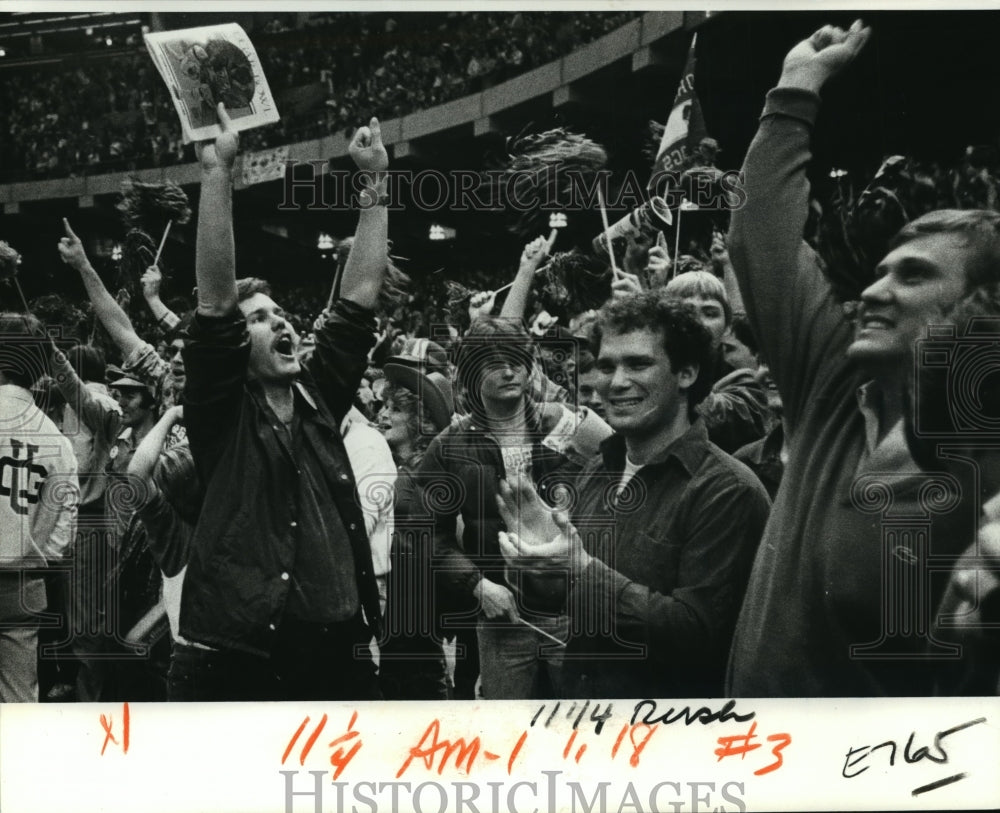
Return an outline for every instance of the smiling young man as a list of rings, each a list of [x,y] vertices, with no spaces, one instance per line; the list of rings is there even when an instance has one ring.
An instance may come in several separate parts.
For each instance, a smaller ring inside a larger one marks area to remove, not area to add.
[[[763,488],[751,472],[709,441],[705,425],[695,408],[710,385],[700,381],[700,369],[711,358],[711,337],[691,307],[656,290],[613,299],[600,311],[597,334],[599,387],[606,419],[616,433],[601,444],[601,454],[580,472],[574,504],[568,507],[576,531],[560,536],[546,508],[524,481],[502,489],[504,518],[519,551],[500,541],[512,567],[549,572],[568,569],[572,585],[568,603],[572,634],[565,657],[564,678],[568,695],[574,697],[702,697],[719,696],[734,623],[770,503]]]
[[[206,493],[194,533],[181,603],[180,634],[191,643],[174,647],[169,679],[169,697],[176,700],[376,699],[379,694],[368,644],[380,621],[379,599],[362,511],[356,500],[355,482],[339,426],[349,409],[374,342],[374,309],[387,263],[387,215],[380,189],[388,162],[377,120],[358,130],[349,148],[353,160],[367,175],[356,240],[341,281],[341,295],[316,337],[316,348],[307,366],[296,355],[298,335],[260,281],[236,281],[231,186],[238,141],[220,104],[223,131],[214,142],[197,145],[202,177],[196,250],[198,304],[184,351],[187,380],[184,412],[192,454]]]
[[[746,205],[732,215],[729,248],[749,319],[781,395],[790,442],[787,466],[754,568],[734,639],[727,692],[740,696],[918,695],[932,693],[939,662],[927,657],[927,629],[948,575],[924,571],[926,555],[956,556],[970,539],[958,511],[938,516],[923,490],[934,478],[920,472],[907,449],[903,432],[904,394],[913,366],[912,343],[967,291],[1000,276],[1000,214],[982,211],[937,211],[905,225],[877,269],[877,278],[865,289],[855,325],[846,321],[802,235],[808,212],[809,142],[823,84],[858,55],[870,33],[858,21],[847,31],[827,26],[793,48],[786,57],[778,87],[769,93],[758,131],[744,162]],[[892,534],[889,525],[908,515],[931,523],[926,547],[921,534]]]

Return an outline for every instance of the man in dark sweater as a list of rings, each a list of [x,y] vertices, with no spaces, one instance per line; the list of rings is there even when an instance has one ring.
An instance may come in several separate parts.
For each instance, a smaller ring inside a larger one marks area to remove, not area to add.
[[[782,397],[789,442],[789,459],[757,557],[734,638],[726,692],[740,696],[917,695],[931,693],[938,661],[932,655],[950,656],[925,634],[948,574],[930,572],[930,556],[954,556],[964,547],[976,519],[945,512],[928,498],[928,489],[949,487],[932,474],[921,472],[908,453],[903,432],[904,394],[915,339],[965,292],[997,277],[1000,261],[999,214],[981,211],[938,211],[914,220],[898,234],[863,298],[855,324],[848,323],[802,236],[808,213],[809,187],[806,176],[811,129],[819,110],[821,87],[860,52],[870,33],[858,20],[848,31],[826,26],[787,54],[778,87],[769,93],[758,132],[744,162],[746,204],[732,214],[729,249],[747,313]]]

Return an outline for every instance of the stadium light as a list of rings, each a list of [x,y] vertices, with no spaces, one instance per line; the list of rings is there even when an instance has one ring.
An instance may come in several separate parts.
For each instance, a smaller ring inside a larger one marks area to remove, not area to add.
[[[452,228],[439,225],[440,224],[431,224],[428,236],[430,241],[442,241],[455,239],[456,234],[456,230]]]
[[[5,57],[6,55],[6,51],[4,48],[0,47],[0,58]]]
[[[105,40],[105,45],[109,47],[113,45],[113,40],[111,36],[107,36]]]
[[[321,251],[332,251],[335,246],[335,242],[331,235],[325,232],[320,232],[317,239],[317,249]]]
[[[112,261],[117,262],[121,260],[123,255],[122,245],[115,243],[112,249],[111,256]]]

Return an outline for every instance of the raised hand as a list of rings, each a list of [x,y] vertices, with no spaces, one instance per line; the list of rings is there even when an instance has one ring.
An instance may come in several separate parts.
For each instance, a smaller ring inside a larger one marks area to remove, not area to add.
[[[222,132],[212,141],[196,142],[195,147],[196,155],[203,171],[224,170],[231,170],[236,158],[239,143],[238,135],[233,126],[224,104],[220,102],[217,106]]]
[[[89,264],[82,242],[78,236],[73,232],[67,219],[63,218],[65,236],[60,239],[57,247],[62,261],[75,269],[78,269]]]
[[[157,266],[154,265],[147,268],[140,279],[144,298],[148,300],[158,298],[162,281],[162,275]]]
[[[627,272],[638,276],[642,270],[646,268],[648,253],[653,246],[653,240],[644,234],[637,235],[629,234],[626,239],[626,248],[623,260],[623,268]]]
[[[728,249],[724,235],[716,229],[713,232],[713,238],[710,250],[711,263],[716,275],[721,276],[726,267],[731,264],[729,256]]]
[[[612,282],[611,291],[612,298],[620,298],[643,292],[643,288],[638,276],[624,271],[620,271],[618,277]]]
[[[377,118],[373,117],[367,127],[363,126],[358,128],[353,137],[349,146],[349,153],[359,169],[378,172],[385,171],[389,163],[387,151],[383,145],[380,124]]]
[[[496,293],[492,291],[486,291],[475,293],[469,301],[468,312],[472,322],[482,316],[487,316],[491,314],[494,308]]]
[[[818,93],[827,80],[838,73],[854,60],[869,38],[871,31],[860,19],[855,21],[847,31],[835,26],[824,26],[807,39],[794,46],[785,57],[779,87],[798,87]]]
[[[520,260],[519,267],[522,271],[530,267],[531,270],[536,270],[543,260],[548,257],[554,242],[555,233],[551,242],[547,237],[540,236],[528,243],[523,250]]]
[[[659,245],[655,245],[648,251],[646,269],[649,280],[654,287],[659,287],[665,285],[669,280],[669,275],[672,264],[667,249]]]

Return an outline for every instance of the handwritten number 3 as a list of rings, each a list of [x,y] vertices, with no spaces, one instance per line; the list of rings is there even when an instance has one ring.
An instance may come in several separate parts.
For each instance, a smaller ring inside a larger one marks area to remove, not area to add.
[[[781,767],[783,763],[783,757],[779,752],[792,742],[792,736],[784,732],[768,736],[768,742],[781,741],[772,748],[772,754],[776,757],[776,761],[754,772],[755,775],[763,775],[771,772]]]

